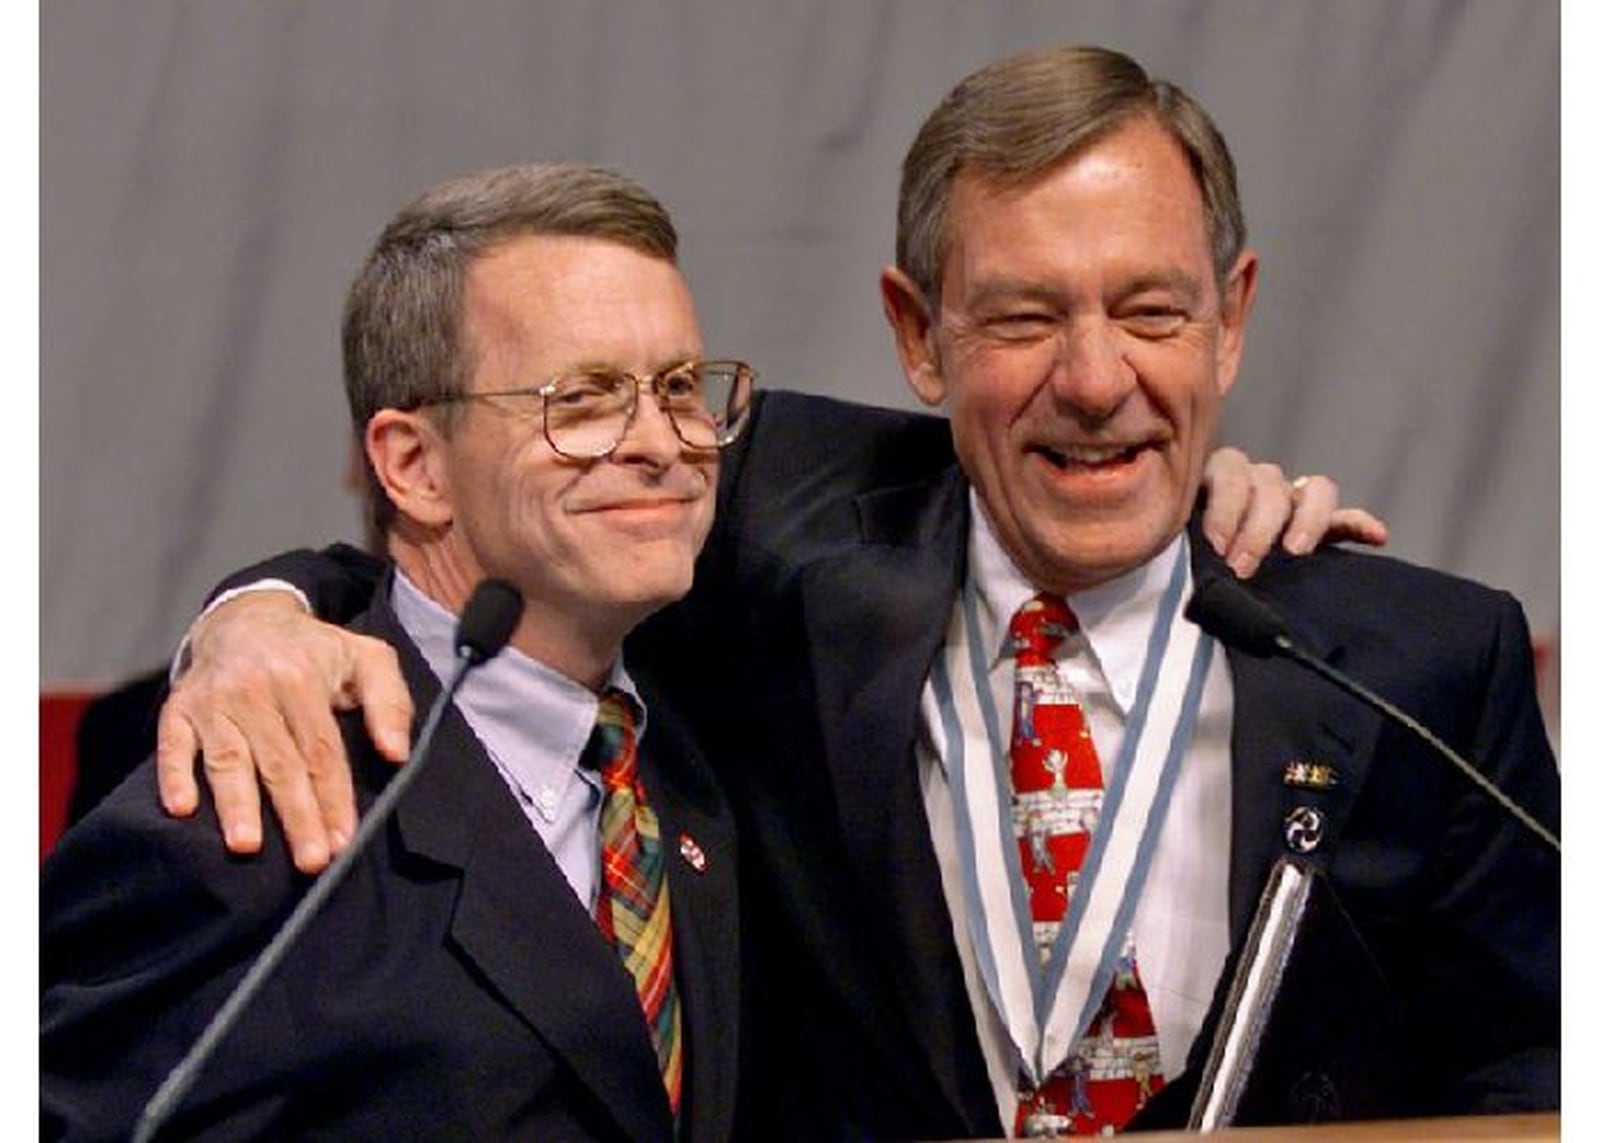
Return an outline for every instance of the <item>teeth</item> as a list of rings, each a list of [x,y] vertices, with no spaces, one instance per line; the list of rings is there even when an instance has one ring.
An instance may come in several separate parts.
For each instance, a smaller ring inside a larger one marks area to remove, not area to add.
[[[1102,464],[1123,458],[1130,454],[1134,449],[1129,446],[1103,446],[1077,445],[1063,448],[1050,450],[1054,456],[1065,462],[1088,465]]]

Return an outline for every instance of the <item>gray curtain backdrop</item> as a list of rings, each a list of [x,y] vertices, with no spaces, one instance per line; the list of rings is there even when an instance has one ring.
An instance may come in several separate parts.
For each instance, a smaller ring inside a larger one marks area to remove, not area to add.
[[[1215,114],[1234,148],[1263,283],[1241,379],[1228,403],[1223,437],[1296,472],[1324,471],[1393,525],[1395,553],[1510,589],[1524,601],[1537,634],[1553,634],[1558,620],[1558,441],[1559,7],[1556,0],[1066,0],[1044,3],[909,0],[622,2],[359,0],[55,0],[40,6],[42,110],[41,681],[100,684],[166,659],[209,586],[222,574],[280,548],[360,538],[359,509],[343,483],[349,433],[339,382],[336,324],[343,290],[387,216],[430,183],[472,169],[535,157],[611,163],[649,184],[675,212],[710,348],[756,362],[766,384],[909,406],[876,298],[876,272],[891,257],[897,164],[922,117],[962,74],[1007,52],[1067,40],[1118,46],[1196,94]]]

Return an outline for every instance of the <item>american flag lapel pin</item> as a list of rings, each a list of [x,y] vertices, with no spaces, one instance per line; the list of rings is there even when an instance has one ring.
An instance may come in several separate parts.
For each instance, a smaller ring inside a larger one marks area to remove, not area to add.
[[[687,833],[681,833],[679,839],[679,852],[684,861],[697,873],[705,873],[708,864],[707,854],[697,841]]]

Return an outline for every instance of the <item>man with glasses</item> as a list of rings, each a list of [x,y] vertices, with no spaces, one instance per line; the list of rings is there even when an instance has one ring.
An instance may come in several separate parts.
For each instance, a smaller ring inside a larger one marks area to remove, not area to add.
[[[480,580],[507,579],[526,602],[508,649],[469,678],[441,727],[429,768],[273,974],[171,1118],[173,1137],[728,1139],[731,1129],[738,1046],[739,933],[731,818],[686,726],[621,655],[624,637],[649,614],[684,595],[712,520],[720,452],[747,424],[754,373],[741,361],[706,360],[668,214],[642,187],[594,167],[536,164],[474,174],[428,191],[389,223],[349,292],[344,319],[345,385],[391,561],[357,629],[383,643],[417,710],[428,709],[452,665],[455,618]],[[45,1138],[126,1138],[144,1106],[308,888],[277,833],[254,862],[227,858],[210,833],[164,815],[149,774],[124,785],[64,838],[42,871],[41,1094]],[[362,806],[394,775],[350,717],[342,726]]]

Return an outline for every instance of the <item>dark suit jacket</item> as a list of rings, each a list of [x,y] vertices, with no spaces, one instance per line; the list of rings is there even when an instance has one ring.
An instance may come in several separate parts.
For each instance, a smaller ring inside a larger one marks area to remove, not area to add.
[[[633,984],[455,709],[442,723],[433,758],[390,822],[259,994],[172,1122],[174,1137],[393,1139],[672,1139],[671,1117]],[[45,1137],[125,1138],[143,1106],[310,884],[294,872],[274,828],[260,857],[240,859],[223,854],[208,804],[205,825],[167,819],[157,805],[152,773],[125,785],[65,837],[43,869],[41,1091]],[[668,843],[677,975],[687,1028],[684,1138],[710,1141],[729,1137],[735,1088],[738,966],[735,855],[728,811],[694,744],[668,706],[647,692],[651,716],[640,765]],[[440,689],[380,594],[364,626],[396,647],[420,717]],[[395,770],[372,754],[357,721],[344,720],[361,802],[367,805]],[[697,840],[709,859],[699,874],[676,854],[681,832]]]
[[[969,499],[943,419],[771,392],[761,398],[744,441],[724,455],[717,523],[686,602],[655,617],[629,643],[630,662],[673,663],[672,694],[717,767],[740,825],[746,1011],[739,1125],[748,1138],[936,1138],[1001,1135],[923,807],[915,756],[920,694],[964,575]],[[1408,1008],[1405,1052],[1419,1073],[1414,1096],[1394,1114],[1551,1107],[1557,1102],[1558,872],[1551,854],[1417,741],[1298,667],[1228,655],[1235,688],[1230,920],[1238,944],[1272,863],[1284,850],[1283,814],[1311,800],[1325,813],[1327,836],[1315,854]],[[1528,631],[1518,606],[1505,594],[1382,558],[1328,550],[1304,559],[1273,558],[1252,583],[1290,617],[1302,641],[1424,721],[1548,824],[1557,818],[1557,775],[1535,702]],[[297,557],[269,565],[338,608],[365,589],[325,562]],[[1283,768],[1290,760],[1325,761],[1340,770],[1342,785],[1316,796],[1284,787]],[[1205,1032],[1162,1111],[1179,1125],[1208,1040]],[[1194,559],[1206,568],[1217,562],[1197,540]]]

